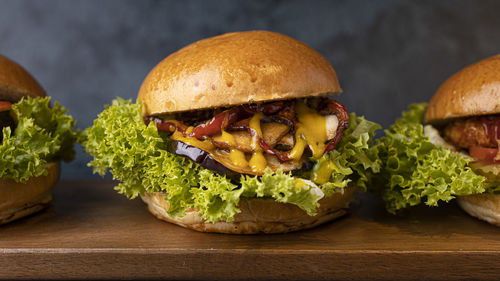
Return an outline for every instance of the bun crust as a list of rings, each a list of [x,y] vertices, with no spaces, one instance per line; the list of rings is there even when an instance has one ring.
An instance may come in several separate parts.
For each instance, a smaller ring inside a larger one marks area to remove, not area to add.
[[[159,193],[147,193],[140,198],[148,205],[148,210],[159,219],[201,232],[211,232],[233,234],[283,233],[307,229],[321,224],[342,216],[347,213],[349,204],[355,192],[355,187],[351,187],[344,190],[343,194],[339,192],[327,198],[324,198],[319,201],[320,205],[317,216],[310,216],[305,212],[293,204],[281,203],[272,200],[256,199],[241,200],[239,206],[241,212],[236,215],[233,222],[226,222],[208,223],[203,221],[199,216],[197,210],[187,210],[184,217],[173,219],[167,213],[170,204],[164,200],[165,194]]]
[[[59,162],[48,163],[46,167],[48,175],[44,176],[30,178],[26,183],[19,183],[9,179],[0,179],[0,224],[4,224],[9,222],[36,212],[44,208],[52,199],[50,192],[50,190],[58,180],[60,172],[60,166]]]
[[[496,226],[500,226],[500,195],[484,194],[476,195],[462,196],[458,198],[458,202],[461,207],[470,215],[485,221]]]
[[[443,83],[431,99],[425,116],[426,122],[432,123],[451,118],[500,113],[500,54],[483,60],[467,67],[456,73]]]
[[[138,98],[144,102],[143,114],[147,116],[181,111],[222,107],[257,102],[327,95],[341,92],[336,72],[326,58],[303,43],[284,35],[266,31],[250,31],[225,34],[196,42],[183,48],[164,59],[148,74],[139,91]]]
[[[39,97],[43,97],[47,95],[44,90],[38,82],[21,66],[15,62],[1,55],[0,56],[0,100],[5,100],[13,102],[17,102],[24,96]]]

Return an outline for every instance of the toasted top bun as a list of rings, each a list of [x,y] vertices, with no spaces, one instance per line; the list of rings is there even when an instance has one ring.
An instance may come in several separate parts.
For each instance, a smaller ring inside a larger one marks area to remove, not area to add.
[[[500,113],[500,54],[483,60],[467,67],[452,76],[440,86],[436,93],[431,99],[425,116],[426,122],[433,123],[456,117],[462,117]]]
[[[38,82],[21,66],[15,62],[1,55],[0,56],[0,100],[5,100],[15,102],[25,96],[38,97],[43,97],[47,95],[44,90]]]
[[[158,64],[147,76],[140,89],[138,98],[144,102],[143,114],[148,116],[181,111],[221,107],[257,102],[326,95],[341,92],[336,72],[326,58],[303,43],[284,35],[266,31],[250,31],[225,34],[195,42],[170,55]]]

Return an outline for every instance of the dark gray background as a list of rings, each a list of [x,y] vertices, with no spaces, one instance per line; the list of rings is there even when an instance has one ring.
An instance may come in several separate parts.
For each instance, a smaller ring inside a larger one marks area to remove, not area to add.
[[[98,112],[116,96],[135,99],[141,82],[152,67],[171,52],[202,38],[232,31],[263,29],[284,33],[305,42],[327,57],[337,71],[344,93],[339,99],[350,111],[354,111],[387,127],[409,103],[428,100],[443,81],[457,70],[482,58],[500,53],[500,1],[250,1],[38,1],[0,0],[0,52],[25,66],[40,82],[51,96],[67,107],[77,120],[80,128],[88,127]],[[85,166],[89,159],[78,146],[77,160],[63,167],[63,178],[83,178],[92,176],[92,170]]]

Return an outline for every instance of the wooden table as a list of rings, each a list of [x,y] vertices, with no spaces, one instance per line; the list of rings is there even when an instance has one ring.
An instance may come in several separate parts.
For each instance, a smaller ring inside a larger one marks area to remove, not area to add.
[[[416,208],[400,216],[387,215],[378,199],[368,194],[360,195],[349,216],[315,229],[282,235],[240,236],[200,233],[182,228],[156,219],[149,214],[140,200],[130,201],[113,190],[113,181],[63,181],[54,188],[54,202],[45,211],[13,223],[0,227],[0,278],[88,279],[131,278],[151,279],[156,278],[181,279],[356,279],[392,279],[396,280],[439,279],[500,279],[500,229],[469,217],[453,204],[437,208]]]

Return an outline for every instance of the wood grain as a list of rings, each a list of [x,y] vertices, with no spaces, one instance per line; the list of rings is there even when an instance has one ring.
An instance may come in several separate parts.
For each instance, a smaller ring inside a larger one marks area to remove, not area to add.
[[[111,181],[64,181],[54,188],[54,201],[48,209],[36,215],[0,227],[0,279],[27,279],[32,278],[55,279],[196,279],[291,279],[324,280],[331,279],[354,280],[366,279],[377,280],[417,280],[421,279],[452,280],[466,279],[500,280],[500,229],[469,217],[453,203],[439,208],[416,208],[399,216],[386,215],[380,200],[368,194],[362,194],[353,206],[351,215],[315,229],[288,234],[239,236],[199,233],[160,221],[148,213],[143,203],[138,200],[130,201],[115,192]]]

